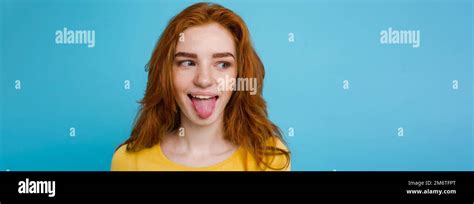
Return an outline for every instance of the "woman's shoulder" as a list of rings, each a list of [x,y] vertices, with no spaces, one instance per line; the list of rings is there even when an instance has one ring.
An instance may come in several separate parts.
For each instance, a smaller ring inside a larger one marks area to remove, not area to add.
[[[270,138],[267,142],[267,146],[270,147],[274,147],[271,149],[274,149],[273,153],[274,153],[271,157],[267,158],[267,163],[268,161],[269,165],[280,170],[286,171],[290,171],[291,169],[291,160],[290,153],[289,149],[283,140],[283,139],[276,137],[272,137],[274,138]],[[267,170],[275,170],[277,169],[264,168]]]
[[[285,151],[288,152],[289,150],[284,141],[283,140],[283,139],[277,137],[273,137],[271,138],[266,141],[266,145],[268,146],[277,148]]]
[[[135,167],[136,154],[132,152],[127,151],[127,144],[122,144],[114,153],[112,159],[111,166],[111,170],[114,171],[128,171],[133,170],[137,167]]]

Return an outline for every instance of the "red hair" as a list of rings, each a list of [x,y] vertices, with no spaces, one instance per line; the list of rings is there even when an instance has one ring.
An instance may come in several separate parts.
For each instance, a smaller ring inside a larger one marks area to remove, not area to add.
[[[280,129],[268,119],[266,104],[262,96],[263,82],[265,73],[263,64],[252,46],[248,29],[243,20],[231,10],[216,4],[204,3],[197,3],[187,8],[173,18],[171,20],[161,36],[146,67],[148,71],[148,80],[144,98],[140,101],[141,107],[136,119],[131,135],[123,144],[127,144],[127,151],[138,151],[144,148],[149,148],[159,143],[166,134],[174,132],[180,127],[180,115],[173,87],[172,67],[174,59],[174,54],[180,33],[191,27],[214,22],[219,24],[228,30],[233,35],[236,47],[237,59],[237,78],[257,78],[257,94],[251,96],[248,92],[234,91],[224,111],[224,122],[225,138],[236,145],[241,145],[254,157],[260,167],[267,167],[273,169],[284,169],[288,167],[290,162],[290,152],[277,147],[278,140],[284,142]],[[273,166],[272,161],[276,155],[284,155],[286,159],[284,166]]]

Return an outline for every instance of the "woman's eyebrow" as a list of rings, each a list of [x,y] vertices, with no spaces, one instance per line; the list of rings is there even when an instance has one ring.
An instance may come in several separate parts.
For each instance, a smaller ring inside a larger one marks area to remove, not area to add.
[[[214,58],[220,58],[227,57],[229,56],[234,58],[235,59],[234,55],[228,52],[224,52],[222,53],[215,53],[211,56]]]
[[[175,57],[184,57],[193,58],[197,58],[197,54],[184,52],[179,52],[175,54]]]

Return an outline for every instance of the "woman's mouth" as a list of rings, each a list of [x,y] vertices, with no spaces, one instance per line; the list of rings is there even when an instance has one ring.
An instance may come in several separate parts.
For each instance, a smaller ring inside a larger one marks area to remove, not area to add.
[[[205,119],[212,115],[217,99],[218,101],[219,96],[217,95],[212,95],[192,94],[187,94],[190,99],[197,114],[201,119]]]

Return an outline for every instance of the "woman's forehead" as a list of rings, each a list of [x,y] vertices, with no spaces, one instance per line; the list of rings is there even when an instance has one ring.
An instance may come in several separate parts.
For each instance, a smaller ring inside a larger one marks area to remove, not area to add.
[[[211,55],[214,53],[222,53],[227,52],[232,53],[235,57],[235,45],[233,36],[227,29],[220,25],[216,23],[203,24],[205,25],[194,26],[187,29],[181,34],[180,34],[176,49],[176,53],[179,52],[186,52],[195,53],[199,55]]]

